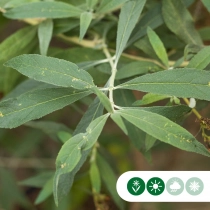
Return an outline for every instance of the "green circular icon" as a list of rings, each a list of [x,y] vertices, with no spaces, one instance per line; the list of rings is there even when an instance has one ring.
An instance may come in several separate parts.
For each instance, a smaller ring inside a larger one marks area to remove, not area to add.
[[[164,190],[165,189],[165,185],[163,180],[157,177],[154,177],[150,179],[147,183],[147,191],[152,195],[157,196],[155,195],[160,195]]]
[[[166,188],[169,194],[174,195],[178,195],[182,193],[184,189],[184,183],[181,179],[177,177],[172,177],[174,178],[171,178],[167,181],[166,186]]]
[[[135,178],[131,178],[128,182],[127,184],[127,188],[129,192],[129,193],[136,196],[141,194],[143,193],[145,189],[145,185],[144,181],[141,178],[137,177],[133,177]]]
[[[188,180],[185,185],[186,191],[191,195],[195,195],[195,196],[200,194],[203,190],[204,189],[204,185],[201,179],[200,179],[196,177],[193,177],[189,179]]]

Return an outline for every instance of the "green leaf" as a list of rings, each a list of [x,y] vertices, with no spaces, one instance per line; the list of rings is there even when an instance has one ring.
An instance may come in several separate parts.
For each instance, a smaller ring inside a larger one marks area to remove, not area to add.
[[[116,190],[116,185],[117,179],[115,174],[110,166],[107,162],[101,155],[97,154],[97,163],[101,177],[103,181],[104,182],[107,189],[111,195],[114,201],[119,208],[120,210],[124,210],[125,209],[125,205],[124,201],[120,198]]]
[[[202,0],[202,2],[209,12],[210,12],[210,4],[209,0]]]
[[[33,121],[25,123],[25,127],[26,126],[33,128],[38,129],[42,131],[46,134],[51,138],[54,140],[59,141],[58,135],[63,132],[66,134],[68,134],[68,139],[72,138],[71,137],[71,134],[72,132],[68,127],[61,123],[58,123],[50,121]]]
[[[44,187],[42,186],[54,175],[54,171],[46,171],[48,172],[43,172],[37,175],[26,179],[19,182],[17,183],[20,185],[24,186],[28,186],[38,188]]]
[[[96,94],[103,105],[107,110],[108,112],[113,113],[113,109],[111,103],[109,99],[106,95],[107,94],[104,94],[101,90],[100,91],[97,87],[93,89],[94,93]]]
[[[162,42],[156,33],[149,27],[148,26],[147,32],[150,42],[154,50],[159,58],[163,63],[167,68],[168,66],[168,56],[165,48]]]
[[[210,40],[210,27],[204,27],[198,30],[198,31],[203,41],[204,40],[205,41]]]
[[[13,86],[17,79],[20,75],[19,73],[5,67],[3,65],[7,60],[12,58],[20,54],[27,53],[29,53],[34,46],[36,45],[36,41],[34,39],[36,35],[36,27],[26,27],[24,28],[19,30],[4,40],[0,45],[0,76],[0,90],[4,92],[8,92]]]
[[[207,100],[210,101],[210,72],[194,69],[189,69],[186,68],[182,69],[176,69],[154,73],[153,74],[141,76],[120,85],[116,87],[116,89],[120,88],[125,89],[140,90],[138,91],[157,93],[155,94],[160,94],[174,96],[185,98],[191,97],[203,100]]]
[[[59,174],[64,174],[72,171],[77,164],[81,156],[82,151],[90,149],[95,143],[97,140],[100,134],[109,115],[110,114],[106,114],[92,121],[86,130],[86,133],[80,133],[74,136],[64,144],[59,152],[59,153],[56,160],[56,167],[59,172]]]
[[[53,27],[53,21],[51,19],[47,19],[49,20],[46,20],[40,23],[38,29],[39,46],[40,50],[40,54],[43,55],[47,55],[47,51],[52,37]]]
[[[146,133],[134,126],[129,122],[123,119],[122,118],[119,114],[115,112],[114,115],[112,113],[111,117],[116,123],[123,131],[125,134],[126,132],[128,136],[135,148],[142,152],[145,152],[145,141]],[[122,106],[128,107],[132,105],[135,100],[135,98],[132,91],[128,90],[125,90],[119,89],[114,91],[114,98],[117,105]],[[123,120],[123,122],[121,121],[118,120]],[[124,128],[125,126],[126,128],[126,129]]]
[[[189,44],[193,44],[202,45],[202,41],[200,37],[193,24],[193,20],[189,12],[186,8],[182,1],[183,0],[164,0],[162,1],[163,3],[162,12],[164,20],[168,28],[174,33],[182,40],[186,43]]]
[[[168,98],[170,98],[170,96],[157,94],[151,93],[147,93],[149,94],[144,95],[142,99],[140,100],[135,101],[133,104],[135,106],[139,106],[146,105],[162,100]]]
[[[79,21],[80,23],[79,19],[65,18],[67,19],[56,19],[52,22],[54,22],[53,34],[57,34],[64,33],[73,29],[79,26]],[[63,53],[63,48],[62,51]]]
[[[90,168],[90,173],[89,171],[90,175],[91,183],[93,190],[94,193],[100,193],[101,186],[101,182],[99,170],[97,164],[94,162],[92,162]]]
[[[118,114],[112,113],[114,114],[110,114],[112,115],[110,116],[114,122],[118,125],[125,134],[128,135],[128,132],[125,124],[121,116]]]
[[[104,13],[109,12],[115,9],[127,1],[128,0],[111,0],[113,1],[102,0],[98,9],[97,10],[98,13],[101,14],[99,13]]]
[[[116,50],[116,54],[115,65],[117,64],[121,54],[123,51],[131,34],[131,33],[135,26],[138,20],[143,8],[146,1],[147,0],[142,0],[140,1],[129,1],[124,4],[121,10],[119,19],[117,33]]]
[[[154,145],[156,142],[156,138],[148,134],[146,134],[145,143],[145,150],[147,151],[151,149]]]
[[[64,189],[61,188],[64,183],[69,182],[71,182],[66,185],[71,186],[73,179],[69,180],[65,180],[69,177],[71,171],[75,170],[78,171],[78,167],[81,167],[81,163],[84,163],[84,159],[86,159],[88,153],[97,140],[100,134],[109,115],[110,114],[106,114],[93,120],[87,128],[85,133],[80,133],[74,136],[64,144],[59,152],[59,153],[56,160],[56,173],[54,179],[54,196],[57,206],[59,201],[69,189],[65,189],[65,193],[63,193]],[[64,175],[67,174],[67,176],[61,176]],[[81,160],[82,157],[82,162]],[[59,180],[62,179],[64,180]]]
[[[93,9],[96,5],[98,2],[98,0],[86,0],[86,2],[88,9]]]
[[[35,201],[35,205],[37,205],[41,203],[47,199],[53,192],[53,177],[47,181],[43,187]]]
[[[85,70],[79,69],[77,65],[73,63],[64,60],[33,54],[29,55],[22,55],[14,58],[6,62],[4,66],[10,67],[15,69],[21,73],[33,79],[51,84],[64,87],[72,87],[78,89],[83,89],[90,88],[94,85],[91,77]]]
[[[80,39],[81,41],[84,37],[91,22],[93,17],[91,16],[93,16],[92,12],[83,12],[82,14],[81,12],[80,19]]]
[[[13,128],[21,125],[30,120],[37,119],[54,111],[61,109],[66,106],[90,94],[89,90],[76,91],[70,88],[55,88],[51,86],[48,88],[33,90],[21,95],[16,98],[9,99],[4,101],[0,103],[0,128]]]
[[[61,175],[57,184],[54,181],[54,197],[56,202],[58,203],[62,198],[68,194],[69,190],[70,190],[74,180],[74,178],[76,174],[84,163],[87,157],[91,150],[90,148],[89,150],[85,151],[82,152],[82,156],[79,162],[75,168],[69,173]],[[85,114],[83,116],[76,128],[73,134],[74,135],[86,132],[86,130],[90,123],[95,119],[101,116],[102,116],[104,107],[103,106],[98,98],[96,98],[89,107]]]
[[[193,135],[183,128],[175,123],[164,117],[160,115],[150,112],[144,110],[130,109],[127,109],[123,110],[118,110],[117,112],[124,118],[136,126],[155,138],[183,150],[197,153],[210,157],[210,153],[201,143],[197,141]]]
[[[63,131],[59,131],[57,134],[57,135],[62,142],[63,143],[64,143],[72,137],[72,135],[68,132]]]
[[[5,7],[3,8],[12,8],[28,3],[33,2],[37,2],[40,0],[11,0],[3,6]]]
[[[153,8],[148,10],[145,14],[136,25],[132,33],[128,42],[127,46],[129,46],[145,35],[146,35],[148,26],[154,29],[158,27],[164,23],[164,21],[162,17],[162,13],[161,11],[162,5],[161,3],[157,3]]]
[[[205,68],[210,62],[210,46],[206,47],[205,47],[198,52],[197,55],[194,56],[190,61],[187,67],[188,68],[202,69],[206,69]]]
[[[133,61],[135,62],[131,62],[125,65],[117,71],[116,78],[117,79],[124,79],[138,75],[146,74],[147,73],[151,71],[157,71],[161,68],[155,64],[151,62],[145,61]]]
[[[58,18],[75,17],[79,17],[82,11],[77,7],[61,2],[50,2],[44,1],[46,2],[34,2],[26,4],[7,10],[4,14],[5,17],[12,19],[16,19],[33,18]]]

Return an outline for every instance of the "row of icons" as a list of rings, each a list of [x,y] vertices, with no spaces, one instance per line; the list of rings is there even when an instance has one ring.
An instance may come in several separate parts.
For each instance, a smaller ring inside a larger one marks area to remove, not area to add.
[[[154,177],[148,180],[147,185],[141,178],[137,177],[133,177],[128,181],[127,186],[127,190],[128,190],[130,194],[137,196],[142,194],[145,190],[146,189],[152,195],[157,196],[163,193],[165,189],[166,189],[169,194],[174,195],[179,195],[183,192],[185,188],[188,193],[195,196],[200,194],[203,191],[204,187],[202,180],[196,177],[193,177],[187,180],[187,181],[184,186],[184,183],[180,178],[176,177],[170,178],[165,185],[164,181],[160,178],[158,177]]]

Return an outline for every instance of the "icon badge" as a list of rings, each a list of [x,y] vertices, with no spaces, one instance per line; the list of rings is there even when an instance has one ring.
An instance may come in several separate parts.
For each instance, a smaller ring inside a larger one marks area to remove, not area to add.
[[[189,179],[188,180],[185,185],[186,191],[191,195],[195,195],[195,196],[200,194],[203,190],[204,189],[204,185],[201,179],[200,179],[196,177],[193,177]]]
[[[144,181],[140,178],[139,177],[136,177],[132,178],[128,181],[127,186],[127,190],[128,190],[130,194],[137,196],[143,193],[145,189],[145,185]]]
[[[165,184],[163,180],[157,177],[154,177],[150,179],[147,183],[147,190],[150,194],[155,196],[158,195],[162,194],[165,188]]]
[[[177,177],[172,177],[174,178],[171,178],[167,181],[166,186],[166,190],[167,190],[169,194],[174,195],[179,195],[183,192],[184,188],[184,183],[181,179]]]

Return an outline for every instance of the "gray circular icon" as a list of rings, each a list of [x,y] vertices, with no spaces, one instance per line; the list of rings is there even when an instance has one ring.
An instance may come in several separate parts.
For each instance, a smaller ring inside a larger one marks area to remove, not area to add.
[[[166,188],[168,192],[168,193],[175,196],[181,194],[183,192],[184,188],[184,183],[181,179],[177,177],[172,177],[174,178],[170,178],[167,182],[166,184]]]
[[[186,190],[190,195],[194,195],[194,196],[198,195],[202,192],[204,188],[204,184],[203,184],[202,180],[196,177],[193,177],[189,179],[188,180],[185,185]]]

